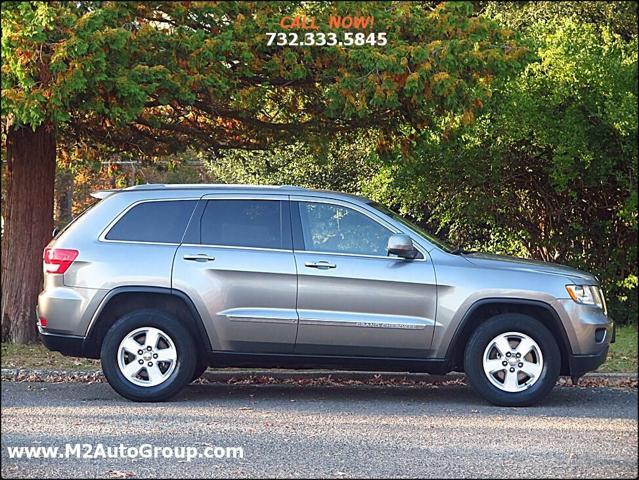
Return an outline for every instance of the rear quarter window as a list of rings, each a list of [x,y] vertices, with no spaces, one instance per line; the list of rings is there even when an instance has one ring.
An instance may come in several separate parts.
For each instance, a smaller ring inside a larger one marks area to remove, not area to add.
[[[64,226],[60,229],[59,228],[53,237],[54,241],[57,239],[73,225],[82,217],[86,214],[102,200],[94,202],[83,210],[78,214],[72,218],[70,222],[69,222]],[[54,228],[54,233],[56,230]]]
[[[172,200],[170,201],[149,201],[137,204],[128,210],[109,231],[105,237],[107,240],[138,241],[160,243],[180,243],[189,220],[197,202],[196,200]]]

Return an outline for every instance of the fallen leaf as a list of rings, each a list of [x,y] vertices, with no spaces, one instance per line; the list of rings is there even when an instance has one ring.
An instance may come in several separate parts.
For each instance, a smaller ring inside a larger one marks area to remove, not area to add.
[[[110,470],[106,473],[109,477],[110,478],[130,478],[136,475],[134,474],[136,473],[114,470]]]

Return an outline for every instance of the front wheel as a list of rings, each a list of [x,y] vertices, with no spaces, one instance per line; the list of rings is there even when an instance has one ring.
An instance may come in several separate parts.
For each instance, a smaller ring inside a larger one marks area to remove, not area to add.
[[[504,406],[528,406],[539,402],[552,390],[559,375],[561,364],[561,355],[555,339],[548,329],[539,321],[529,316],[521,314],[501,314],[490,319],[480,325],[471,337],[466,348],[464,360],[465,371],[471,385],[477,392],[493,404]]]
[[[101,363],[103,372],[109,383],[121,396],[136,401],[160,401],[168,399],[179,392],[191,379],[195,371],[197,354],[195,344],[189,331],[176,319],[167,313],[160,310],[151,309],[135,310],[123,316],[108,330],[103,342],[101,352]]]

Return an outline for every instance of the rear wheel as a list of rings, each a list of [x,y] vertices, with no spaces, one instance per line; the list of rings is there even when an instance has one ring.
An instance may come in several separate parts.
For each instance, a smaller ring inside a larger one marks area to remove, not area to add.
[[[195,371],[197,354],[195,344],[189,331],[175,318],[163,311],[152,309],[145,309],[132,312],[123,316],[109,329],[102,344],[101,357],[102,369],[109,383],[120,395],[135,401],[160,401],[165,400],[178,393],[191,379]]]
[[[476,391],[493,404],[504,406],[528,406],[541,401],[553,388],[559,375],[561,363],[561,355],[556,341],[548,329],[538,320],[523,314],[501,314],[490,319],[480,325],[471,337],[466,348],[464,360],[464,368],[471,385]]]

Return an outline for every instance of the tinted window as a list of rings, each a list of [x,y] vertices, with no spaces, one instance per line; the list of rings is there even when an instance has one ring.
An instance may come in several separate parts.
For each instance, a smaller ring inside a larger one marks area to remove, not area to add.
[[[439,247],[443,250],[449,253],[455,250],[455,248],[418,225],[403,217],[386,207],[378,203],[370,202],[369,205],[383,213],[398,221],[419,235],[425,238]]]
[[[141,203],[131,208],[111,229],[106,236],[106,239],[113,240],[138,241],[172,243],[180,243],[185,229],[196,203],[194,200],[182,200],[178,201],[154,201]]]
[[[321,203],[300,202],[299,205],[303,236],[306,250],[324,252],[344,253],[383,256],[387,256],[387,242],[392,232],[367,216],[355,210],[343,206]]]
[[[288,248],[284,243],[282,215],[282,202],[275,200],[210,200],[207,204],[201,220],[201,244],[216,245],[265,248]]]

